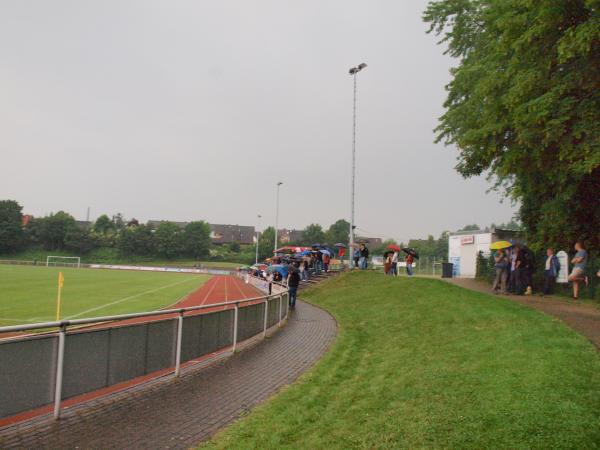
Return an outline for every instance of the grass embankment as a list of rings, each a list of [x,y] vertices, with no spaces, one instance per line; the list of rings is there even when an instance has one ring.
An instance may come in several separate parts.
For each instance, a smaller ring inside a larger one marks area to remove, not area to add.
[[[590,343],[558,321],[538,312],[497,297],[465,290],[437,280],[384,277],[374,273],[353,273],[333,280],[303,293],[302,297],[330,311],[339,323],[339,335],[333,347],[317,365],[297,382],[207,443],[206,448],[275,449],[341,449],[358,448],[381,449],[411,448],[597,448],[600,444],[600,358]]]
[[[64,272],[64,285],[62,293],[62,311],[61,318],[81,318],[155,310],[173,304],[198,288],[208,280],[210,276],[191,274],[82,269],[23,266],[0,266],[0,325],[13,325],[21,323],[51,321],[55,321],[58,271]]]

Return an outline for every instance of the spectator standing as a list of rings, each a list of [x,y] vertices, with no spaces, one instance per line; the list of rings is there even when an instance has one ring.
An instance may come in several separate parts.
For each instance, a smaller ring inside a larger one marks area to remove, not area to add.
[[[330,258],[329,254],[323,254],[322,258],[323,262],[324,272],[327,273],[328,273],[330,262],[331,258]]]
[[[360,254],[359,265],[360,269],[364,270],[367,269],[368,263],[369,251],[365,244],[360,244]]]
[[[544,276],[544,284],[543,291],[542,295],[550,295],[553,293],[555,284],[556,282],[556,278],[560,270],[560,264],[558,259],[554,253],[554,251],[552,248],[548,248],[546,253],[547,255],[545,263]]]
[[[508,277],[509,261],[507,256],[504,250],[498,250],[494,256],[495,264],[495,277],[492,289],[493,292],[498,293],[498,289],[500,289],[500,293],[507,294],[507,281]]]
[[[384,273],[387,275],[389,275],[391,271],[391,263],[392,255],[391,257],[392,252],[385,252],[384,255]]]
[[[287,280],[289,301],[289,306],[293,309],[295,309],[297,294],[298,287],[300,283],[300,276],[298,272],[294,266],[289,272]]]
[[[535,271],[535,260],[533,252],[525,244],[521,250],[522,254],[522,262],[521,267],[523,271],[522,275],[523,285],[525,289],[525,295],[532,295],[533,275]]]
[[[588,286],[588,279],[585,274],[585,271],[588,259],[588,254],[584,247],[583,242],[580,241],[576,242],[574,247],[576,251],[576,253],[574,257],[571,261],[574,265],[571,273],[568,279],[573,283],[573,298],[578,301],[579,293],[579,283],[583,282]]]
[[[360,257],[361,251],[360,253],[360,248],[356,248],[353,253],[354,265],[355,268],[359,268]]]
[[[391,275],[396,276],[397,276],[398,253],[399,252],[394,251],[391,262]]]
[[[524,256],[523,249],[518,246],[517,245],[516,250],[517,254],[515,260],[515,295],[523,295],[525,289],[524,282],[525,284],[524,265]]]
[[[413,274],[413,266],[414,259],[413,255],[409,254],[407,254],[407,255],[405,258],[406,267],[406,271],[408,276],[412,276]]]

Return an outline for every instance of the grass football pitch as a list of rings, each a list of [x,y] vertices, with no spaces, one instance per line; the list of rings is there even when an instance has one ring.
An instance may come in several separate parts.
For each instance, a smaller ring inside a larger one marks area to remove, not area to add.
[[[204,284],[210,277],[206,275],[171,273],[43,267],[23,266],[0,266],[0,325],[13,325],[24,323],[42,322],[55,320],[56,310],[58,273],[62,272],[64,276],[64,285],[62,290],[61,319],[71,319],[156,310],[175,303]]]

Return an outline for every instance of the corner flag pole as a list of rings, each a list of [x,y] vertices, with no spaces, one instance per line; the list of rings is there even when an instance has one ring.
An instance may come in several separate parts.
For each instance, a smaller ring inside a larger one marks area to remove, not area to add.
[[[62,272],[59,272],[58,277],[58,285],[57,298],[56,317],[56,321],[60,321],[61,298],[61,293],[64,282],[64,278]]]

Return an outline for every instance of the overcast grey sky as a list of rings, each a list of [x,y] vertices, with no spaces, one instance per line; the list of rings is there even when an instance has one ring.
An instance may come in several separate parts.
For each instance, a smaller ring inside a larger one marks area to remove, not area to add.
[[[453,170],[457,151],[434,143],[433,131],[442,108],[451,62],[420,20],[426,0],[379,1],[321,0],[222,0],[218,1],[116,0],[5,0],[0,3],[0,150],[1,158],[0,197],[19,200],[25,212],[40,215],[64,209],[82,220],[89,205],[93,216],[122,212],[127,218],[185,220],[203,219],[213,223],[255,224],[257,213],[263,214],[263,227],[274,222],[275,182],[282,180],[280,226],[300,228],[315,221],[327,226],[337,219],[349,217],[352,107],[352,81],[347,68],[362,62],[369,65],[358,78],[357,184],[356,223],[360,229],[382,237],[421,237],[475,222],[481,225],[509,220],[514,212],[509,203],[500,204],[498,194],[485,194],[488,184],[484,179],[464,180]]]

